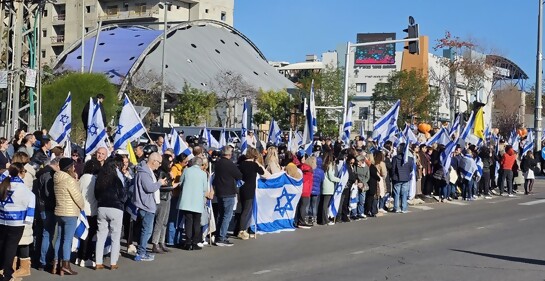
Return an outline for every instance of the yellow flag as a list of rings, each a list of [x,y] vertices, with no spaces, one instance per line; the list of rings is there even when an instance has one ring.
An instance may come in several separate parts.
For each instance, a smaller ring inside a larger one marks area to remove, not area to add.
[[[474,135],[484,140],[485,136],[484,135],[485,126],[484,115],[484,111],[482,106],[478,111],[475,117],[474,130]]]
[[[137,165],[137,159],[132,146],[130,142],[127,142],[127,151],[129,155],[129,160],[133,165]]]

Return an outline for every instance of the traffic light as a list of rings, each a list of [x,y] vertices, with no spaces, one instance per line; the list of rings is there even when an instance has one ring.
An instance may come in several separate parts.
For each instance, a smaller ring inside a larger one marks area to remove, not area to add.
[[[404,39],[417,39],[419,36],[419,29],[418,24],[411,24],[406,28],[408,29],[404,29],[403,32],[407,33],[407,37]],[[410,54],[418,54],[419,52],[419,41],[412,41],[408,42],[408,46],[403,47],[408,50]]]

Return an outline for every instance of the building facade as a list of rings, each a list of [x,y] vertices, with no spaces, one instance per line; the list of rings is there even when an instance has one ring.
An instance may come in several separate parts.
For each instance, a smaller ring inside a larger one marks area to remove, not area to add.
[[[142,25],[155,29],[163,29],[165,10],[164,1],[155,0],[58,0],[54,3],[47,3],[43,14],[40,33],[41,39],[41,47],[40,54],[43,64],[51,64],[64,50],[82,37],[82,33],[92,31],[98,27],[98,22],[102,20],[103,25],[114,24],[122,24]],[[169,0],[170,5],[166,7],[167,20],[172,23],[203,19],[209,19],[221,21],[233,27],[234,0]]]

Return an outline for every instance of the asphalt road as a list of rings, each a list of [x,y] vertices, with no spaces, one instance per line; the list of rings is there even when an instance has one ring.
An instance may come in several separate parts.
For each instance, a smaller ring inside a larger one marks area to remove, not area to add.
[[[135,262],[124,257],[119,261],[120,269],[116,271],[96,271],[74,267],[80,275],[61,277],[35,271],[26,280],[158,280],[328,280],[496,280],[545,280],[545,180],[539,180],[536,184],[534,195],[527,196],[521,195],[516,198],[496,197],[492,199],[468,202],[458,201],[454,204],[444,203],[435,203],[409,208],[410,212],[406,214],[388,214],[382,217],[331,226],[320,226],[305,230],[260,236],[255,240],[244,241],[231,239],[236,245],[230,248],[206,247],[201,251],[188,252],[180,250],[157,256],[154,262]]]

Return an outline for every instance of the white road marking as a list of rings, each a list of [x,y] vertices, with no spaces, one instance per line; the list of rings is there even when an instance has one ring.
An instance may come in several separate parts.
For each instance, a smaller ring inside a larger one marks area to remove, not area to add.
[[[540,199],[542,200],[537,200],[523,203],[519,203],[518,205],[527,206],[535,205],[538,204],[545,203],[545,199]]]
[[[350,253],[353,255],[357,255],[365,253],[365,251],[358,251]]]
[[[449,204],[464,206],[468,204],[467,203],[455,201],[444,201]]]
[[[416,205],[414,206],[410,206],[410,207],[426,211],[429,210],[433,210],[433,208],[428,206],[422,205]]]
[[[259,275],[267,273],[272,272],[271,270],[261,270],[263,271],[259,271],[252,273],[255,275]]]
[[[487,227],[481,226],[483,227],[479,227],[476,229],[485,229]]]

